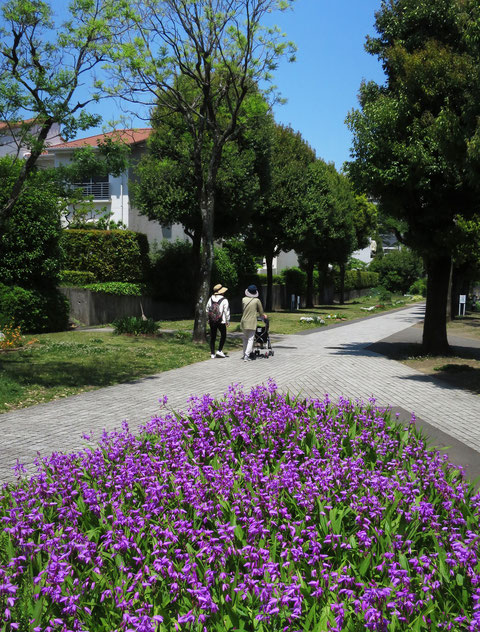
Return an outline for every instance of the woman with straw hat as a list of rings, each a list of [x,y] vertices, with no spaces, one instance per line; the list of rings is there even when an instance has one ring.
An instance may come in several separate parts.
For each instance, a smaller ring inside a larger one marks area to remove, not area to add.
[[[229,289],[220,284],[214,286],[212,295],[207,302],[206,311],[210,329],[210,342],[211,358],[214,359],[217,357],[224,358],[227,356],[223,353],[223,348],[226,338],[226,330],[230,321],[230,312],[229,303],[224,295]],[[218,330],[220,333],[220,340],[217,352],[215,354],[215,345]]]

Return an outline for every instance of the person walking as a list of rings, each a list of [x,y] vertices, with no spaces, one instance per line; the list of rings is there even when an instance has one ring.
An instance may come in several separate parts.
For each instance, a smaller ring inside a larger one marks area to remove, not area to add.
[[[210,342],[211,358],[213,359],[217,357],[222,358],[226,357],[223,351],[226,338],[226,330],[230,322],[230,309],[228,300],[224,295],[228,289],[220,284],[216,284],[213,289],[213,293],[207,303],[206,309],[207,317],[210,328]],[[220,339],[217,352],[215,352],[215,345],[218,330],[220,333]]]
[[[245,296],[242,300],[242,316],[240,325],[243,333],[243,360],[246,362],[251,360],[251,355],[253,347],[255,331],[258,317],[262,317],[265,321],[268,317],[264,313],[262,303],[258,297],[259,295],[256,285],[250,285],[245,292]]]

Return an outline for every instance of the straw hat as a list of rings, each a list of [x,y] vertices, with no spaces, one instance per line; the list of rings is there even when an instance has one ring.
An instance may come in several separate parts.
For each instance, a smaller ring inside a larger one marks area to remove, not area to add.
[[[223,294],[229,289],[220,284],[218,284],[213,287],[213,293],[216,294]]]

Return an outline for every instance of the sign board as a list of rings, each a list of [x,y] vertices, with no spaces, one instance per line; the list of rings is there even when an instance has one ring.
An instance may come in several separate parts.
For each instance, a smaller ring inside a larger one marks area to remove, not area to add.
[[[459,299],[460,304],[466,304],[466,295],[461,295],[460,294]]]

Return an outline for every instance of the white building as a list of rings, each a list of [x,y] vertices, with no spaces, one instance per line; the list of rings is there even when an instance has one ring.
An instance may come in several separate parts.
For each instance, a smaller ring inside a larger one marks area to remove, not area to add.
[[[0,121],[0,158],[10,155],[23,158],[29,155],[30,151],[27,142],[28,135],[35,137],[39,134],[40,126],[36,121],[36,118],[12,123]],[[46,139],[46,145],[54,145],[62,141],[59,125],[54,123]]]
[[[187,239],[182,226],[178,224],[171,226],[161,226],[157,221],[150,221],[147,217],[142,215],[132,206],[129,193],[129,180],[131,173],[131,169],[118,176],[111,175],[92,177],[88,181],[75,183],[76,187],[82,189],[85,197],[92,200],[94,208],[99,216],[106,212],[111,214],[111,220],[124,224],[128,229],[146,234],[150,244],[154,242],[159,243],[163,240]],[[39,160],[39,166],[55,168],[68,163],[72,160],[74,151],[86,146],[97,148],[100,142],[107,137],[130,145],[132,162],[137,162],[146,149],[146,143],[152,128],[142,128],[130,130],[121,130],[66,142],[50,143],[48,149]]]

